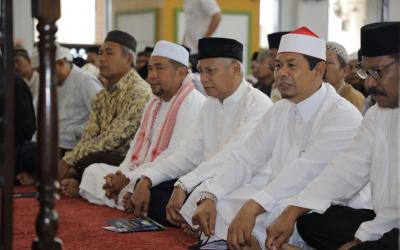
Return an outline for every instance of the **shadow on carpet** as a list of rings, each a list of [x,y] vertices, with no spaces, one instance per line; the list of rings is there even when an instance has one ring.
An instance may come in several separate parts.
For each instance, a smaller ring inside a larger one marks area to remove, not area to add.
[[[116,233],[108,231],[102,228],[105,224],[106,220],[112,218],[126,218],[130,217],[128,213],[103,206],[93,205],[80,198],[67,198],[63,196],[56,202],[56,210],[59,216],[59,223],[58,236],[63,242],[63,249],[70,250],[83,249],[87,250],[96,249],[128,249],[132,250],[163,249],[180,250],[187,249],[189,245],[195,241],[193,237],[186,235],[181,229],[170,227],[165,231],[151,232],[123,233]],[[38,201],[34,198],[14,198],[14,209],[13,249],[30,249],[35,236],[35,222],[39,207]],[[34,187],[16,187],[15,192],[25,192],[34,191]]]

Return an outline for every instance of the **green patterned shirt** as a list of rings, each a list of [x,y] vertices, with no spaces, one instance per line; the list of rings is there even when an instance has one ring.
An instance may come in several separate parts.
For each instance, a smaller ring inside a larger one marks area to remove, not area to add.
[[[125,75],[110,89],[104,89],[97,94],[93,101],[89,120],[86,124],[81,139],[72,151],[66,153],[63,160],[70,165],[73,166],[81,159],[91,153],[98,152],[112,152],[118,154],[125,155],[129,147],[129,143],[133,138],[140,124],[142,114],[144,110],[145,106],[152,96],[151,88],[137,73],[133,68]]]

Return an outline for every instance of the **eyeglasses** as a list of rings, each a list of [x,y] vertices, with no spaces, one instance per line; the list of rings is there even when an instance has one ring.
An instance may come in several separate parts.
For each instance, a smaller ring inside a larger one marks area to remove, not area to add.
[[[384,66],[380,69],[368,69],[366,70],[361,67],[361,65],[360,64],[356,70],[357,75],[362,79],[365,80],[369,75],[373,77],[376,80],[380,80],[382,77],[382,71],[383,71],[393,64],[397,62],[398,62],[398,58],[390,63]]]

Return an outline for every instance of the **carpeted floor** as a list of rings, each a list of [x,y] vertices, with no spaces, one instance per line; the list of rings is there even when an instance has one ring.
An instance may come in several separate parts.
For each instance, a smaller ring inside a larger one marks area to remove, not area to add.
[[[80,198],[70,198],[62,197],[56,204],[56,209],[59,215],[59,226],[58,235],[63,242],[63,249],[68,250],[72,250],[83,249],[87,250],[96,249],[128,249],[132,250],[157,249],[167,249],[180,250],[187,249],[188,245],[194,242],[194,238],[187,235],[180,229],[169,227],[167,230],[158,232],[122,233],[114,233],[102,229],[107,219],[114,218],[126,218],[130,216],[122,211],[102,206],[93,205]],[[13,249],[30,249],[32,241],[35,237],[35,232],[34,225],[39,207],[36,198],[14,198],[14,218]],[[34,191],[33,187],[18,187],[14,190],[17,192]]]

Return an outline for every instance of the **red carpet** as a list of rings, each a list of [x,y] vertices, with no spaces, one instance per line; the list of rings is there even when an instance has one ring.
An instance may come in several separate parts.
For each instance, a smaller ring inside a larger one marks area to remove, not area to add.
[[[63,249],[69,250],[83,249],[87,250],[96,249],[132,249],[136,250],[153,249],[167,249],[180,250],[187,249],[188,245],[196,240],[185,234],[182,230],[170,227],[166,231],[139,233],[115,233],[107,231],[101,228],[107,219],[114,218],[126,218],[130,216],[122,211],[102,206],[93,205],[80,198],[68,198],[62,197],[56,204],[56,210],[59,215],[59,223],[58,236],[63,242]],[[14,220],[13,249],[31,249],[31,244],[35,237],[35,232],[34,225],[39,207],[36,198],[14,198]],[[17,187],[16,192],[27,191],[33,191],[33,187]]]

